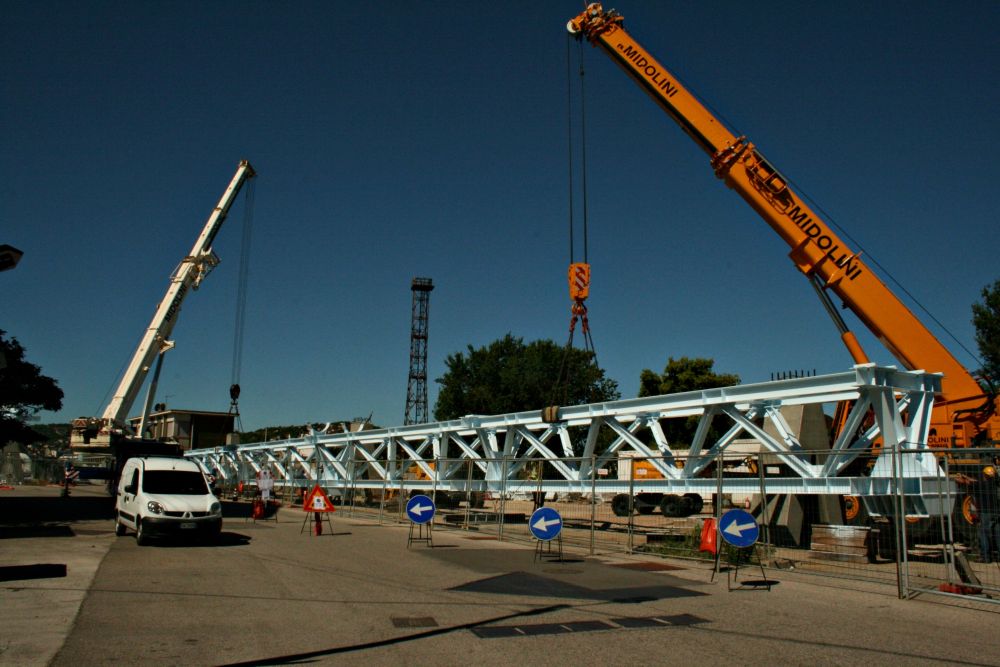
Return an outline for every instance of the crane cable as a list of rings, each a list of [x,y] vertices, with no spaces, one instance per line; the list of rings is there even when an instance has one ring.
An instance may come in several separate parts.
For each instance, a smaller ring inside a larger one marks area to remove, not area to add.
[[[235,416],[235,425],[238,431],[242,431],[238,402],[240,394],[240,379],[245,325],[250,253],[252,234],[255,184],[255,180],[251,179],[246,185],[240,260],[237,289],[230,396],[231,401],[229,413]]]
[[[589,354],[592,362],[597,367],[597,360],[590,327],[587,308],[585,302],[589,295],[590,279],[590,266],[588,262],[588,230],[585,99],[583,52],[582,41],[579,41],[580,115],[582,230],[583,262],[575,262],[574,170],[572,106],[572,58],[571,47],[572,37],[567,35],[567,110],[568,186],[569,267],[568,274],[569,292],[572,303],[568,337],[552,397],[563,403],[567,402],[572,370],[567,360],[572,352],[576,326],[579,321],[585,349]],[[557,407],[548,407],[545,412],[545,421],[555,421],[557,417]]]

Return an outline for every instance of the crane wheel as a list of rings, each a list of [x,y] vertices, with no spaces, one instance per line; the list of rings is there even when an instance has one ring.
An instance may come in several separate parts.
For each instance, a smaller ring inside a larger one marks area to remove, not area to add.
[[[857,520],[860,514],[862,505],[859,498],[856,496],[844,496],[844,519],[849,522]]]
[[[612,511],[616,516],[623,517],[632,516],[634,504],[631,497],[627,494],[618,494],[612,499],[611,504]]]
[[[961,516],[966,523],[970,525],[977,523],[978,517],[976,510],[974,501],[971,495],[967,495],[962,499],[961,506]]]
[[[669,518],[680,518],[691,515],[688,510],[690,506],[690,502],[682,496],[671,494],[665,494],[660,503],[660,510],[663,515]]]

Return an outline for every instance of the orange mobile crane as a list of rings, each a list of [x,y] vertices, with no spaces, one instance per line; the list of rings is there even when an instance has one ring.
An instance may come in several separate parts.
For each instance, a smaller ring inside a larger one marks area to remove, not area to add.
[[[796,268],[809,278],[836,325],[855,363],[867,363],[868,358],[832,303],[829,293],[835,294],[907,369],[943,373],[942,391],[934,407],[928,442],[933,447],[1000,446],[1000,398],[986,393],[978,381],[861,260],[860,253],[852,250],[791,188],[788,182],[746,137],[733,135],[711,112],[623,28],[623,16],[594,2],[584,12],[569,21],[566,28],[577,38],[585,38],[612,58],[709,156],[715,174],[742,197],[791,248],[790,257]]]

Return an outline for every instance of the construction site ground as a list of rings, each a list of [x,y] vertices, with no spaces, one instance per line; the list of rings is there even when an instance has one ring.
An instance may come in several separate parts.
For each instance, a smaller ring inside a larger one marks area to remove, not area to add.
[[[284,507],[267,522],[231,516],[217,545],[166,543],[140,548],[131,535],[116,538],[101,487],[75,488],[70,498],[59,498],[58,487],[19,487],[0,496],[0,662],[1,665],[186,664],[426,664],[743,664],[835,665],[856,663],[1000,665],[996,608],[977,609],[922,600],[899,600],[893,586],[825,577],[747,567],[714,575],[708,563],[601,551],[595,555],[566,540],[561,559],[538,556],[524,524],[507,526],[509,540],[478,532],[434,528],[433,542],[408,545],[409,527],[339,510],[320,536],[313,535],[311,518],[297,508]],[[34,569],[36,578],[15,579]],[[65,576],[52,576],[59,566],[65,566]]]

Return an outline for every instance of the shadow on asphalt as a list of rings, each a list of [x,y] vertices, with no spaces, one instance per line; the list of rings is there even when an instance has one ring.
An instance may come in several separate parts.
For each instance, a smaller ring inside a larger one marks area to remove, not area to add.
[[[29,565],[7,566],[0,566],[0,581],[13,581],[48,578],[58,578],[67,576],[67,566],[64,564],[33,564]]]
[[[70,497],[20,497],[0,498],[0,524],[11,525],[41,524],[48,522],[66,522],[109,519],[114,519],[114,499],[110,497],[68,496]]]
[[[41,525],[32,525],[4,526],[0,527],[0,539],[30,538],[45,537],[72,537],[76,534],[70,526],[63,524],[57,524],[47,525],[43,524]]]
[[[620,603],[635,603],[683,597],[701,596],[705,594],[678,586],[650,584],[615,588],[596,589],[526,572],[512,572],[510,573],[475,581],[450,589],[456,591],[495,594],[586,600],[597,600]]]
[[[222,548],[248,545],[252,539],[250,536],[238,533],[223,531],[216,540],[198,540],[197,538],[179,539],[164,538],[160,539],[153,539],[149,542],[149,546],[165,548]]]

